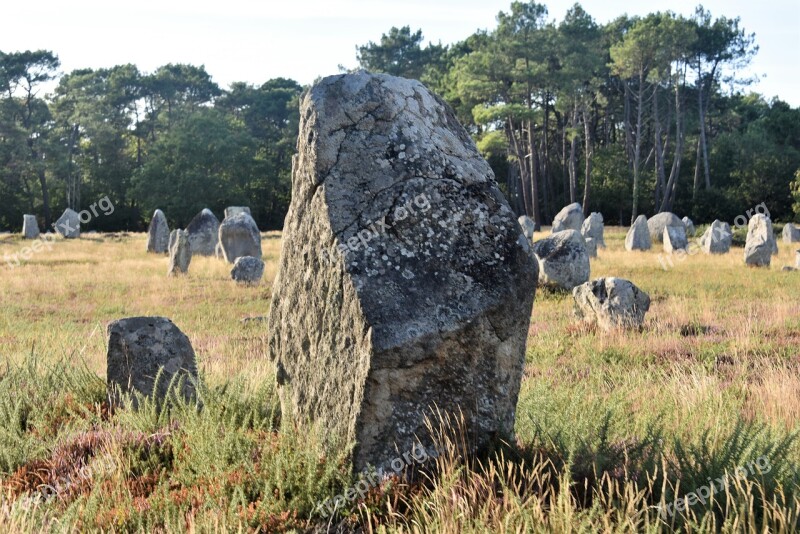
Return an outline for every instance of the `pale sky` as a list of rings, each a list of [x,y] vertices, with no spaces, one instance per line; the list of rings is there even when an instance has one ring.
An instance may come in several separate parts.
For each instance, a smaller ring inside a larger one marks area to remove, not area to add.
[[[355,45],[378,40],[390,27],[410,25],[412,29],[422,29],[426,41],[451,43],[464,39],[477,29],[493,29],[497,12],[509,10],[511,0],[411,0],[400,2],[385,0],[310,0],[278,1],[230,0],[212,3],[195,0],[140,0],[122,3],[111,0],[38,0],[13,2],[4,6],[0,32],[0,50],[5,52],[42,48],[52,50],[61,58],[63,72],[85,67],[98,68],[133,62],[146,73],[166,63],[188,63],[205,66],[215,81],[225,88],[234,80],[260,84],[273,77],[288,77],[306,85],[319,76],[338,73],[337,65],[355,67]],[[769,98],[776,95],[796,107],[800,104],[800,0],[707,0],[702,4],[716,16],[741,17],[741,25],[749,32],[755,32],[760,50],[745,75],[757,74],[764,78],[751,88]],[[613,0],[585,0],[581,5],[601,24],[621,14],[640,15],[667,9],[691,16],[698,1],[670,0],[631,1]],[[545,2],[551,19],[560,20],[575,0],[552,0]]]

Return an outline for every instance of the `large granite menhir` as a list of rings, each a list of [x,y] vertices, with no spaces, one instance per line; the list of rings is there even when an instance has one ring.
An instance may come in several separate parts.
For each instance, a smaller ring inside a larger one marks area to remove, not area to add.
[[[493,438],[508,438],[512,435],[538,267],[516,217],[498,188],[491,169],[449,107],[419,82],[362,72],[328,77],[316,84],[302,99],[300,131],[293,168],[292,199],[285,222],[279,269],[273,288],[268,330],[269,354],[275,363],[283,411],[301,427],[318,426],[333,443],[354,443],[353,466],[356,472],[371,464],[382,470],[416,443],[433,445],[424,424],[434,405],[446,413],[463,412],[474,447],[486,446]]]
[[[218,241],[219,221],[210,209],[205,208],[194,217],[186,228],[188,235],[191,253],[206,256],[214,256]]]
[[[170,232],[166,217],[161,209],[156,209],[151,220],[148,230],[147,245],[146,244],[147,252],[163,254],[169,252],[169,242]]]

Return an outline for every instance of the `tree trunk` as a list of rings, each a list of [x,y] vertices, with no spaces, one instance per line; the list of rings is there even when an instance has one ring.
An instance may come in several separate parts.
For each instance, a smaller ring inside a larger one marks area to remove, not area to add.
[[[644,84],[644,72],[640,69],[639,76],[639,82],[637,104],[637,118],[635,142],[633,158],[633,181],[631,226],[638,215],[638,210],[640,183],[640,158],[642,138],[641,132],[642,128],[643,114]]]
[[[536,165],[538,164],[535,152],[535,144],[533,136],[533,126],[532,122],[529,118],[527,122],[528,132],[528,143],[530,151],[528,158],[530,162],[531,170],[531,196],[535,227],[538,230],[541,226],[541,216],[539,204],[538,174],[536,170]]]
[[[585,178],[583,198],[582,204],[583,208],[584,216],[588,216],[590,212],[589,210],[591,187],[591,177],[593,161],[593,142],[592,125],[590,121],[590,117],[588,112],[585,107],[583,112],[584,130],[584,142],[585,146],[584,150],[585,162]]]
[[[663,195],[663,189],[666,182],[664,166],[664,154],[662,146],[662,130],[659,118],[658,99],[659,85],[654,83],[653,100],[653,117],[655,128],[654,146],[655,152],[656,185],[654,193],[655,206],[659,206]]]
[[[569,203],[573,203],[576,202],[577,190],[577,148],[578,138],[577,134],[573,130],[570,145],[569,168]],[[572,122],[572,127],[573,129],[577,128],[578,119],[577,104],[576,104],[573,111]]]
[[[660,209],[659,211],[671,211],[674,204],[677,181],[681,165],[683,146],[683,137],[681,116],[680,87],[680,79],[676,74],[675,92],[676,128],[676,145],[672,168]]]

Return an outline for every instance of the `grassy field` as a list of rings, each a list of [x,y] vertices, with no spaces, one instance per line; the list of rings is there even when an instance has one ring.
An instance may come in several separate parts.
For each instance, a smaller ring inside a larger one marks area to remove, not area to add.
[[[463,458],[455,424],[441,431],[440,457],[421,468],[438,474],[410,485],[391,478],[330,518],[323,517],[316,505],[352,486],[344,451],[323,451],[317,436],[300,434],[281,421],[272,368],[266,353],[266,323],[244,318],[266,316],[280,248],[280,233],[264,234],[265,279],[258,287],[238,287],[229,280],[229,266],[214,258],[194,258],[187,278],[167,278],[167,258],[145,253],[145,235],[88,236],[76,241],[60,240],[15,267],[0,263],[0,520],[2,532],[118,531],[147,532],[308,531],[427,532],[794,532],[800,528],[800,272],[780,272],[781,265],[794,264],[795,248],[783,244],[770,269],[745,268],[740,247],[723,256],[691,255],[664,271],[656,251],[632,254],[623,250],[624,228],[606,228],[607,247],[592,263],[592,275],[629,278],[653,298],[643,331],[603,333],[574,323],[570,294],[537,292],[528,340],[527,361],[517,412],[517,441],[487,458]],[[106,324],[111,320],[136,314],[169,316],[191,338],[201,371],[203,410],[177,402],[167,411],[146,404],[140,411],[110,410],[105,401]],[[0,257],[16,254],[30,243],[9,235],[0,236]]]

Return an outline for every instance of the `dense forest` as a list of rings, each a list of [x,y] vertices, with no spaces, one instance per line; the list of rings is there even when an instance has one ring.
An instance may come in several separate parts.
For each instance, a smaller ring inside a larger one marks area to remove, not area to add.
[[[746,32],[738,18],[715,17],[700,6],[690,18],[664,11],[641,17],[622,16],[603,26],[577,4],[555,22],[543,4],[515,2],[497,17],[496,27],[451,45],[424,43],[422,31],[392,27],[380,40],[355,47],[359,67],[421,80],[450,104],[472,134],[516,210],[546,225],[563,205],[577,200],[588,211],[602,211],[607,222],[627,224],[637,215],[669,210],[705,223],[716,218],[728,221],[763,201],[776,221],[800,218],[800,110],[778,99],[769,101],[747,90],[749,82],[738,74],[758,51],[755,36]],[[0,52],[0,229],[19,230],[23,213],[34,213],[46,227],[68,206],[78,210],[106,195],[115,204],[114,214],[90,222],[97,230],[142,229],[156,207],[165,211],[171,223],[183,226],[205,206],[220,214],[226,205],[249,205],[262,229],[281,228],[291,192],[291,165],[298,125],[298,102],[304,88],[291,79],[273,79],[260,86],[237,82],[222,90],[202,66],[168,64],[148,74],[129,64],[106,69],[83,69],[59,76],[59,60],[53,51]],[[44,96],[42,88],[56,81],[56,89]]]

